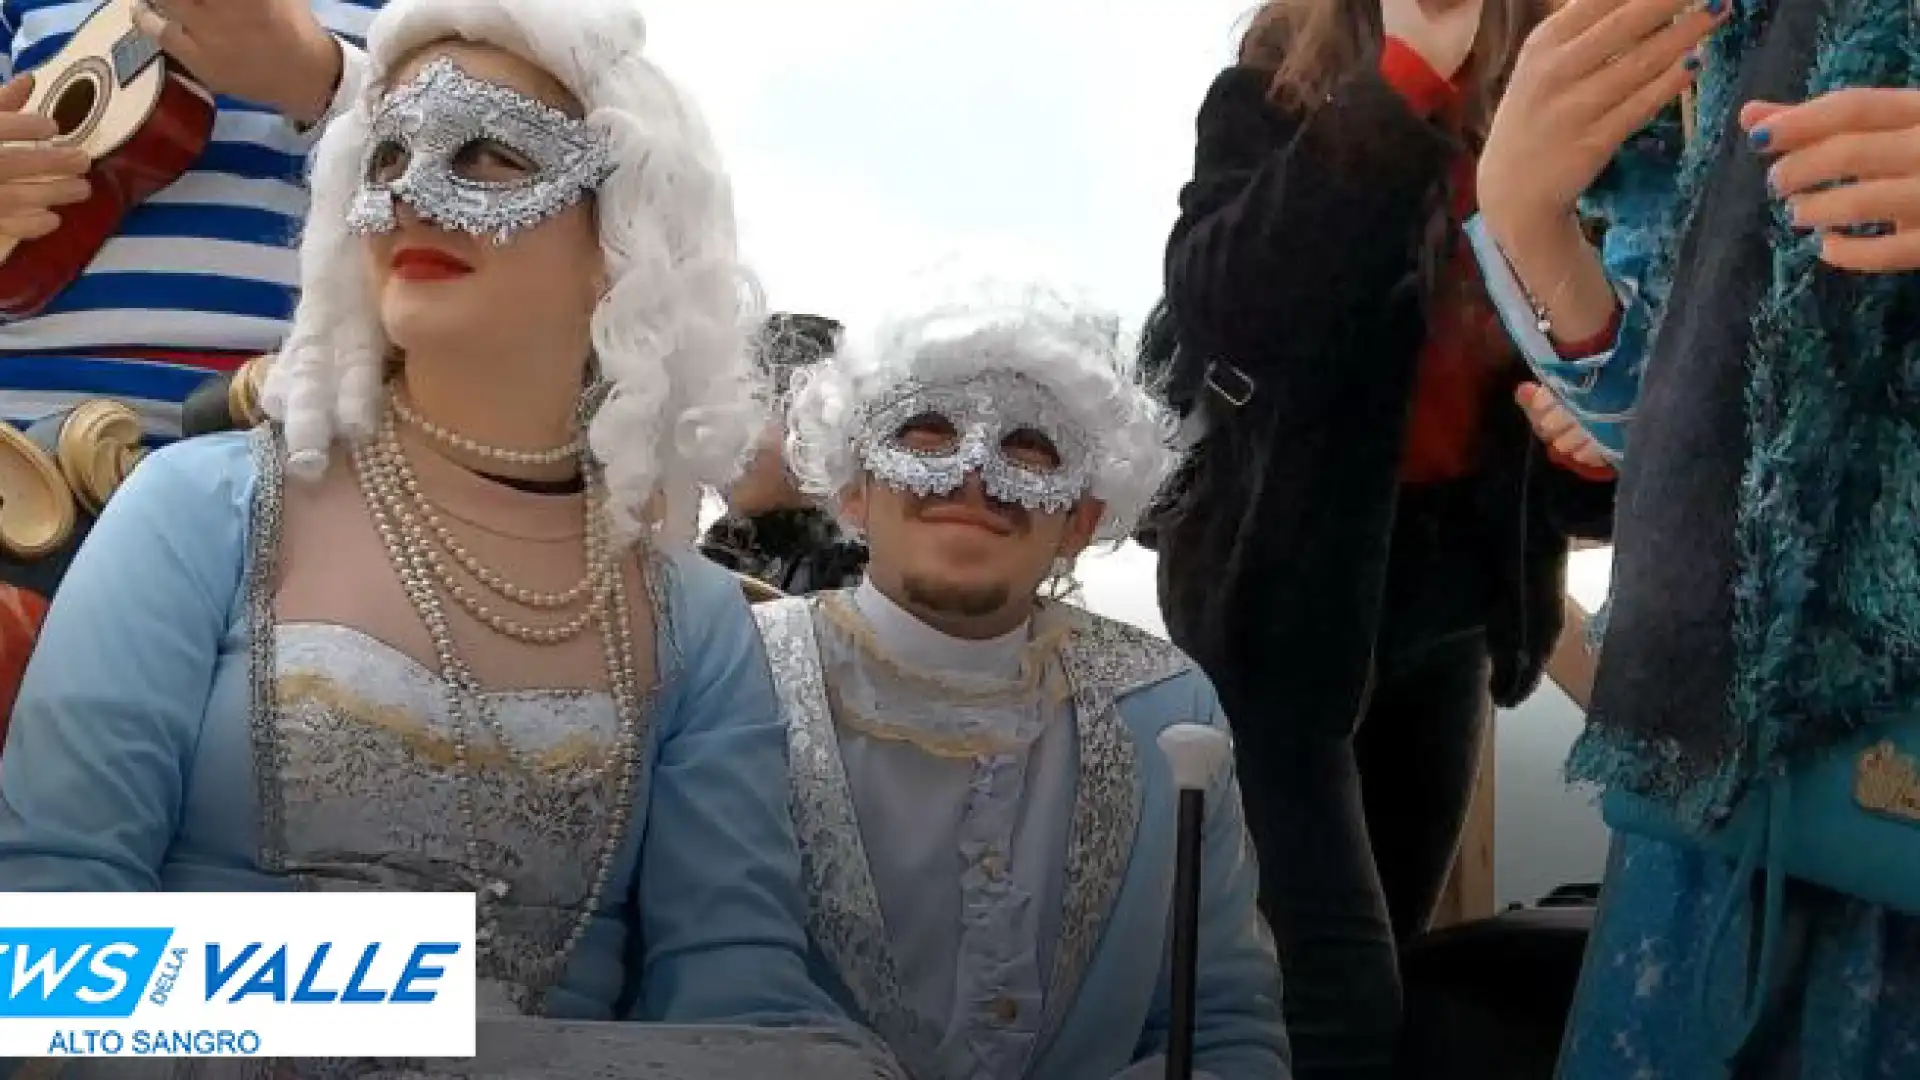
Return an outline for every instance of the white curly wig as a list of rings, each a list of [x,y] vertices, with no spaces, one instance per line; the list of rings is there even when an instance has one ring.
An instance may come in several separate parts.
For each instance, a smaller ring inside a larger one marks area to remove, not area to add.
[[[1106,506],[1094,540],[1117,543],[1128,538],[1179,458],[1172,446],[1176,420],[1137,379],[1131,351],[1123,347],[1117,318],[1037,287],[1014,291],[983,289],[974,300],[939,304],[881,322],[869,336],[844,338],[836,356],[797,374],[787,413],[786,459],[805,491],[834,500],[861,478],[862,464],[857,450],[863,406],[882,397],[907,378],[936,383],[965,379],[990,370],[1014,372],[1050,389],[1091,442],[1091,495]]]
[[[588,428],[588,449],[604,470],[616,527],[629,534],[649,526],[660,539],[689,540],[702,485],[727,483],[746,459],[765,418],[746,346],[747,332],[757,319],[758,297],[738,259],[731,189],[703,123],[673,84],[644,56],[645,23],[636,0],[396,0],[377,15],[368,36],[368,74],[353,103],[331,121],[312,154],[310,218],[300,246],[301,294],[289,334],[270,371],[262,399],[267,413],[284,425],[291,474],[311,478],[324,472],[335,438],[361,439],[376,432],[383,404],[385,364],[390,352],[356,237],[347,228],[348,207],[359,182],[372,116],[389,72],[422,47],[456,38],[503,48],[544,69],[584,104],[588,125],[609,135],[616,169],[595,196],[598,226],[610,287],[592,316],[591,335],[597,363],[611,390]]]

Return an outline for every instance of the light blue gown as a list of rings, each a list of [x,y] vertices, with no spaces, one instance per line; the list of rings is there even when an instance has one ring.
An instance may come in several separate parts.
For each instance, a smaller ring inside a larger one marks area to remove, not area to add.
[[[145,460],[105,512],[63,584],[25,681],[0,770],[0,891],[259,891],[295,888],[476,891],[503,886],[497,939],[481,951],[482,1009],[565,1018],[832,1025],[841,1014],[809,980],[798,854],[784,797],[785,743],[761,646],[734,579],[690,552],[652,557],[659,685],[643,718],[631,802],[619,804],[594,780],[500,769],[477,774],[492,882],[468,881],[446,769],[410,749],[448,736],[437,673],[353,630],[320,625],[272,626],[272,567],[281,506],[278,453],[265,430],[182,442]],[[512,694],[499,718],[533,739],[581,738],[581,726],[613,719],[608,695],[537,691]],[[285,700],[288,669],[334,674],[378,708],[308,694]],[[599,852],[614,853],[596,911],[584,910]]]

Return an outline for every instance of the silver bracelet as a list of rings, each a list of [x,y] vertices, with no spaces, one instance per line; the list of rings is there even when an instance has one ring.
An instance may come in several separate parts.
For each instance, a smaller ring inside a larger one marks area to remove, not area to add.
[[[1538,299],[1516,272],[1513,276],[1534,315],[1536,327],[1551,343],[1553,325],[1547,304]],[[1575,274],[1570,271],[1549,295],[1549,300],[1556,300],[1562,297],[1573,282]]]

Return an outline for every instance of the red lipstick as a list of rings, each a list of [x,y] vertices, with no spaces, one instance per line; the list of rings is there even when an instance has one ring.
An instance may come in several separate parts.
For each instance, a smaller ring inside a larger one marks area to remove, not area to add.
[[[412,281],[444,281],[470,274],[473,268],[461,260],[445,252],[423,247],[400,248],[393,256],[391,268],[395,277]]]

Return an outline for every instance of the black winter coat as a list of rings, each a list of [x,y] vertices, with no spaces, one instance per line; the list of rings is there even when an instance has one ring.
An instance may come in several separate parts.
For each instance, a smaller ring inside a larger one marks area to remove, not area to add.
[[[1260,682],[1259,700],[1293,704],[1286,722],[1348,733],[1362,709],[1382,617],[1382,598],[1430,283],[1460,236],[1447,211],[1449,166],[1465,148],[1442,129],[1416,116],[1374,70],[1354,74],[1308,116],[1292,115],[1267,101],[1268,72],[1236,67],[1219,75],[1200,110],[1194,171],[1166,252],[1167,304],[1185,350],[1229,360],[1253,378],[1257,388],[1245,406],[1230,410],[1209,398],[1216,420],[1156,525],[1167,622],[1218,682],[1241,673]],[[1561,630],[1568,536],[1606,538],[1614,485],[1583,480],[1550,463],[1515,406],[1490,407],[1484,464],[1473,485],[1489,522],[1487,630],[1496,701],[1511,706],[1532,692]],[[1244,737],[1271,719],[1235,717]]]

